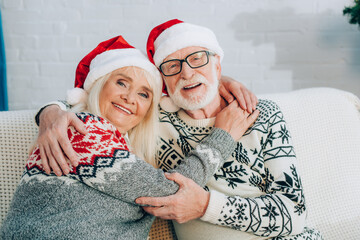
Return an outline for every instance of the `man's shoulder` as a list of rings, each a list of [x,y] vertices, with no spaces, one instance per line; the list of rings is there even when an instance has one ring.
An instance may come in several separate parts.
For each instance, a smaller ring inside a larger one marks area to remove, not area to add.
[[[259,99],[259,101],[257,105],[257,108],[260,112],[258,119],[261,120],[267,120],[275,115],[282,114],[281,110],[277,103],[271,100],[267,99]]]
[[[166,123],[175,124],[180,121],[179,117],[178,112],[170,112],[166,111],[162,108],[159,105],[159,119],[161,124]]]

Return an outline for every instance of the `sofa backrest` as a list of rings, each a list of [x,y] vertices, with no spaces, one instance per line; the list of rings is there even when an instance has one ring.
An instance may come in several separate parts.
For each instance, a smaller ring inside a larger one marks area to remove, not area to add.
[[[298,159],[308,211],[308,223],[322,232],[325,240],[347,239],[358,239],[360,235],[360,209],[359,205],[360,191],[360,103],[358,98],[351,93],[329,88],[311,88],[280,94],[259,96],[271,99],[278,103],[283,112],[293,139],[296,154]]]
[[[350,93],[334,89],[324,88],[313,88],[294,91],[286,93],[263,95],[258,97],[273,100],[278,103],[283,112],[293,139],[295,149],[299,162],[299,170],[301,174],[309,214],[308,219],[309,224],[321,231],[327,240],[348,239],[357,239],[360,234],[360,208],[358,204],[360,197],[360,113],[360,103],[358,98]],[[34,122],[34,111],[28,110],[26,111],[18,111],[0,112],[0,225],[5,216],[13,193],[20,179],[28,152],[28,147],[32,142],[37,134],[37,128]]]

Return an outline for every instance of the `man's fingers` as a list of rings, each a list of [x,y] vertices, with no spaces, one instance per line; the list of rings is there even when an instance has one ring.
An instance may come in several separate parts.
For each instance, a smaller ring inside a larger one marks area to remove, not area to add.
[[[187,178],[180,174],[181,173],[174,172],[176,173],[165,173],[165,177],[169,180],[176,182],[180,187],[184,186],[186,184]]]
[[[147,205],[155,207],[158,207],[166,205],[169,203],[169,198],[171,197],[140,197],[135,200],[136,203],[142,205]]]
[[[159,217],[163,219],[168,220],[175,219],[175,215],[171,213],[171,212],[168,207],[143,207],[144,211],[145,211],[150,214],[154,216]]]
[[[63,152],[57,141],[52,141],[54,142],[50,143],[52,155],[53,158],[57,160],[57,165],[59,165],[62,171],[65,175],[69,173],[70,171],[70,169]]]
[[[57,176],[61,176],[62,174],[62,173],[57,163],[54,158],[50,149],[49,146],[45,146],[45,150],[47,155],[47,157],[50,167]]]
[[[61,148],[65,154],[67,158],[68,158],[72,165],[72,166],[77,167],[78,165],[78,157],[69,140],[67,137],[62,137],[59,139],[59,143],[61,147]]]
[[[160,208],[162,207],[153,207],[149,206],[145,206],[143,207],[142,207],[144,211],[154,216],[156,215],[153,215],[157,213],[155,212]]]
[[[82,134],[87,134],[87,131],[83,122],[74,114],[73,113],[70,117],[70,120],[69,125],[73,126],[76,130]]]
[[[43,146],[39,146],[40,155],[42,164],[44,169],[47,174],[50,174],[51,172],[48,161],[48,158],[47,158],[45,150]]]

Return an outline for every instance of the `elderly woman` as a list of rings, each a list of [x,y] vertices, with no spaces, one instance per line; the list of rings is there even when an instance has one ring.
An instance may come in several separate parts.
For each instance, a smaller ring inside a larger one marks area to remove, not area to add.
[[[41,162],[39,147],[35,147],[26,163],[24,174],[16,191],[7,217],[3,223],[0,233],[0,239],[146,239],[154,217],[143,211],[141,207],[135,203],[135,199],[141,196],[163,196],[174,194],[180,187],[174,182],[166,179],[162,170],[153,168],[153,162],[158,121],[157,110],[162,85],[158,70],[139,51],[135,49],[120,36],[101,43],[79,63],[76,74],[75,88],[68,92],[68,101],[75,105],[73,109],[78,117],[84,124],[88,133],[84,136],[70,126],[67,133],[73,148],[79,156],[79,166],[70,166],[70,173],[65,176],[58,177],[53,173],[47,174]],[[235,101],[219,114],[211,134],[198,146],[190,154],[175,171],[192,179],[202,187],[207,181],[230,155],[235,146],[235,142],[257,118],[258,111],[252,114],[243,112]]]

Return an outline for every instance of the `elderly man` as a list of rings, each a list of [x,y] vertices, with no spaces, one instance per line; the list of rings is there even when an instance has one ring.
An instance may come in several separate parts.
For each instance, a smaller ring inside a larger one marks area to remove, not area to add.
[[[296,158],[282,112],[275,103],[267,100],[260,100],[257,108],[261,111],[259,118],[240,140],[231,157],[206,185],[209,193],[206,198],[193,200],[191,196],[200,196],[195,192],[204,190],[190,184],[184,187],[175,195],[162,198],[140,198],[136,202],[153,206],[144,208],[147,212],[165,219],[175,219],[182,224],[175,224],[177,234],[180,239],[219,239],[223,237],[227,239],[258,239],[289,236],[289,239],[322,239],[317,231],[305,227],[306,209],[304,194],[296,165]],[[147,47],[148,56],[161,71],[167,90],[172,102],[164,98],[161,103],[161,139],[157,159],[163,169],[175,168],[182,158],[206,136],[213,125],[214,116],[227,104],[220,96],[217,87],[221,72],[221,63],[223,52],[211,30],[174,19],[155,27],[149,35]],[[187,184],[181,180],[172,178],[182,186]],[[191,220],[199,217],[202,220]]]
[[[313,229],[305,227],[306,211],[305,199],[300,177],[297,171],[296,157],[282,112],[274,102],[261,99],[257,107],[260,111],[260,115],[254,125],[250,127],[238,143],[232,155],[217,172],[208,183],[205,190],[183,177],[172,176],[168,177],[181,185],[177,194],[161,198],[150,198],[146,197],[137,199],[137,203],[149,205],[153,207],[144,207],[145,211],[165,219],[173,219],[182,224],[175,223],[177,236],[181,239],[217,239],[225,237],[229,239],[321,239],[320,233]],[[228,104],[219,94],[218,81],[221,75],[221,63],[223,52],[213,32],[206,28],[187,23],[174,19],[155,27],[149,35],[147,47],[148,56],[161,71],[166,87],[163,91],[171,97],[164,97],[160,105],[161,137],[158,145],[157,158],[159,167],[165,170],[175,168],[188,153],[211,132],[216,114]],[[42,158],[49,159],[52,169],[59,168],[53,158],[58,155],[59,149],[49,150],[49,145],[45,144]],[[53,126],[40,127],[40,143],[46,143],[45,132],[53,132],[58,130],[49,131]],[[65,139],[59,140],[66,154],[71,157],[71,153]],[[50,114],[42,114],[40,122],[44,125],[49,125]],[[66,171],[64,161],[58,160],[60,167]],[[248,107],[249,112],[254,109]]]

